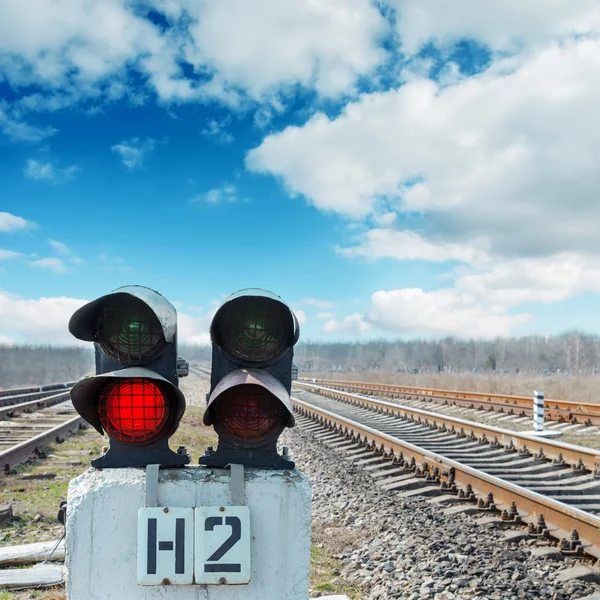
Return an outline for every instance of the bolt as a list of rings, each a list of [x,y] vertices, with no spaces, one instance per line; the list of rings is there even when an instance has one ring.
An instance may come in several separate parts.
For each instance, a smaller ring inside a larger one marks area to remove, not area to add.
[[[178,446],[177,453],[179,455],[183,455],[187,454],[185,446]]]
[[[205,454],[203,455],[207,456],[213,453],[213,448],[212,446],[208,446],[205,450]]]
[[[164,507],[163,511],[164,513],[168,513],[169,511],[168,507]]]
[[[222,578],[219,578],[219,584],[224,584],[226,583],[226,579],[224,577],[220,577]]]
[[[170,580],[168,578],[164,578],[162,581],[162,585],[170,585]]]
[[[221,507],[219,508],[220,512],[224,512],[225,510],[225,508],[223,507]]]

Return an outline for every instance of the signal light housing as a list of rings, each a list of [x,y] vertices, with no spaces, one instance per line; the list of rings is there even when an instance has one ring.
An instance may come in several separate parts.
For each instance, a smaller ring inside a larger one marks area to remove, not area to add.
[[[293,346],[299,338],[299,327],[295,315],[280,297],[264,290],[246,289],[231,295],[216,312],[211,325],[213,351],[211,375],[211,390],[203,420],[206,425],[213,425],[219,437],[217,450],[200,458],[200,464],[212,467],[223,467],[234,463],[253,467],[273,469],[292,469],[295,463],[277,454],[277,440],[285,427],[292,427],[295,423],[290,399]]]
[[[177,357],[177,315],[174,307],[162,296],[153,290],[139,286],[127,286],[87,304],[74,313],[69,324],[70,332],[79,339],[95,342],[97,375],[79,381],[71,390],[73,405],[83,418],[101,433],[106,432],[110,439],[110,448],[104,455],[92,461],[92,465],[99,468],[114,467],[142,467],[152,463],[167,466],[180,466],[190,462],[188,454],[173,452],[168,445],[168,438],[174,433],[185,410],[185,399],[178,387],[178,374],[185,375],[184,360]]]

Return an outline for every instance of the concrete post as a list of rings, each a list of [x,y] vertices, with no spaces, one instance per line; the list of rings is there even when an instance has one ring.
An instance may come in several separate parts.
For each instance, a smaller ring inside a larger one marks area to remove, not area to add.
[[[251,574],[250,583],[241,585],[139,585],[137,579],[138,509],[145,505],[145,473],[143,469],[123,468],[119,469],[89,470],[71,482],[68,497],[66,549],[67,594],[68,600],[284,600],[304,600],[308,599],[311,513],[311,489],[308,480],[298,471],[274,471],[246,469],[244,486],[245,502],[250,514],[250,534]],[[231,505],[231,476],[229,470],[197,467],[160,470],[158,486],[158,507],[190,508]]]
[[[544,428],[544,391],[534,391],[533,404],[533,427],[534,431],[539,432],[543,432]]]

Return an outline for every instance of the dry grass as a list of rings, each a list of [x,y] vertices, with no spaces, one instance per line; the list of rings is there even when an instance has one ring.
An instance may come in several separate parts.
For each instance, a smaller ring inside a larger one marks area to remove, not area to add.
[[[575,402],[585,402],[600,403],[600,376],[529,376],[478,374],[425,373],[417,374],[376,371],[355,372],[302,372],[301,376],[329,379],[395,384],[416,387],[528,396],[532,396],[535,389],[544,391],[546,398],[569,400]]]
[[[319,523],[313,523],[311,535],[311,552],[310,585],[311,590],[333,594],[344,594],[353,599],[360,599],[360,588],[349,584],[339,577],[341,564],[335,555],[355,549],[364,540],[365,532],[352,531],[340,524],[329,524],[325,527]]]

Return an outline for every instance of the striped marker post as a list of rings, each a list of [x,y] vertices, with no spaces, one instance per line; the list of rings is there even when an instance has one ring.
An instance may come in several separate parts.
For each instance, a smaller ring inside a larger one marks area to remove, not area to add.
[[[533,404],[533,427],[534,431],[538,432],[542,432],[544,428],[544,391],[534,391]]]

